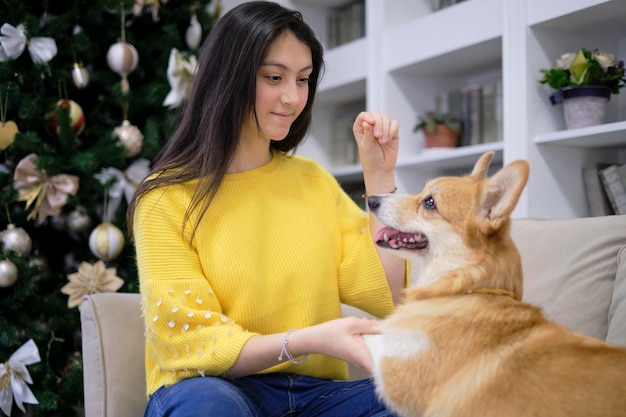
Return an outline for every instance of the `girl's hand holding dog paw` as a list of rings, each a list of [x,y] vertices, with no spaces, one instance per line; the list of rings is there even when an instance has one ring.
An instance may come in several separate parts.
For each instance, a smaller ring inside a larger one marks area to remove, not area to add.
[[[318,353],[327,355],[348,362],[365,369],[371,373],[372,367],[372,359],[368,349],[363,340],[362,334],[378,334],[378,321],[373,319],[352,317],[346,317],[329,321],[309,328],[310,332],[309,346],[312,353]]]

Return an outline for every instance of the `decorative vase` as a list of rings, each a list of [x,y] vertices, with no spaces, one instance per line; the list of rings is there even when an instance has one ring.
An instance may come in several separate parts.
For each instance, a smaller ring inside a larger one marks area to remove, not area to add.
[[[563,109],[565,118],[565,122],[567,129],[571,129],[592,126],[604,123],[606,106],[611,97],[611,92],[607,87],[597,86],[580,86],[576,87],[568,87],[557,90],[550,98],[553,105],[563,103]]]
[[[423,131],[425,138],[425,144],[426,148],[449,147],[456,147],[458,143],[458,138],[461,130],[455,130],[446,125],[442,124],[436,124],[434,132],[430,132],[424,128]]]

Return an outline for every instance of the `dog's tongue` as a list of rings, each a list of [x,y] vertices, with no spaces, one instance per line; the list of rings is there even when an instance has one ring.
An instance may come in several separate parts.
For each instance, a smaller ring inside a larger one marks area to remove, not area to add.
[[[381,229],[375,234],[374,241],[377,242],[385,240],[385,234],[388,237],[396,234],[399,233],[397,230],[390,227],[385,227]]]

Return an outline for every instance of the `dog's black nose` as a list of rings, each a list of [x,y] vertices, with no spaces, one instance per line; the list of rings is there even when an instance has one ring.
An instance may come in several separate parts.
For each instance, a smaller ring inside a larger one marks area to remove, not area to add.
[[[369,196],[367,199],[367,203],[370,210],[375,211],[378,209],[381,203],[381,198],[376,196]]]

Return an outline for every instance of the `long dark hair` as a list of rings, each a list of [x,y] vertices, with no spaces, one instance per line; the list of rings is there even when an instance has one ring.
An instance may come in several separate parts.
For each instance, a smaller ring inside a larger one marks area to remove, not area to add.
[[[284,153],[295,151],[308,132],[311,124],[312,110],[318,82],[324,67],[322,46],[312,30],[304,21],[300,13],[272,2],[254,1],[243,3],[226,13],[213,28],[202,45],[197,68],[187,102],[182,109],[180,123],[174,134],[154,162],[151,178],[140,184],[129,206],[127,213],[127,226],[132,237],[133,218],[138,199],[150,190],[162,186],[198,180],[192,199],[184,218],[182,228],[183,232],[193,210],[199,210],[193,229],[192,238],[202,217],[206,211],[223,179],[235,151],[244,119],[255,111],[257,71],[271,43],[287,30],[311,49],[313,69],[309,79],[308,103],[292,125],[288,134],[282,141],[270,141],[270,147]]]

